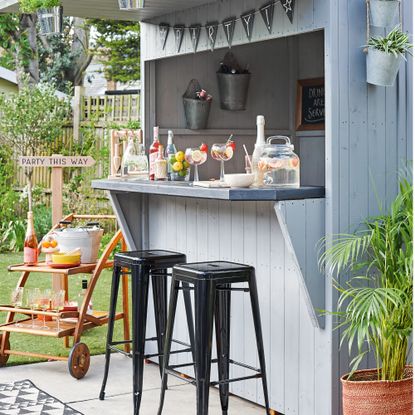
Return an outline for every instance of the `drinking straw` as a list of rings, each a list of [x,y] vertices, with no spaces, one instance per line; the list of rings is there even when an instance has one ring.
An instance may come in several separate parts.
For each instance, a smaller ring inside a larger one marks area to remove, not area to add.
[[[247,157],[248,162],[252,170],[252,164],[250,159],[249,154],[248,152],[245,144],[243,144],[243,147]]]

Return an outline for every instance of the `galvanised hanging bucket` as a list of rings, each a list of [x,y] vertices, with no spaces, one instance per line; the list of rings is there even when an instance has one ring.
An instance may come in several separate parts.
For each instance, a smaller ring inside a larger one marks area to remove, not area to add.
[[[400,55],[396,56],[391,53],[386,53],[373,48],[369,48],[367,56],[367,81],[368,83],[380,86],[393,86],[397,75],[402,58]]]
[[[371,21],[372,25],[379,27],[388,27],[392,25],[397,11],[399,6],[399,0],[370,0],[370,7]]]
[[[220,97],[220,101],[221,109],[232,111],[240,111],[246,109],[246,105],[251,74],[233,74],[217,73],[217,77]]]
[[[57,6],[51,8],[39,9],[37,13],[40,27],[41,33],[45,35],[60,34],[63,30],[63,6]]]
[[[206,129],[207,124],[209,116],[211,105],[211,101],[208,101],[190,98],[183,97],[183,102],[187,128],[193,130]]]

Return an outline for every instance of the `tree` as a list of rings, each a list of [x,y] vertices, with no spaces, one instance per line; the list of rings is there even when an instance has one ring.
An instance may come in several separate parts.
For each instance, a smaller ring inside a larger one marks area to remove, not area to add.
[[[56,139],[62,136],[64,123],[67,118],[70,111],[70,104],[68,100],[63,100],[57,97],[53,87],[40,84],[34,88],[29,86],[28,80],[25,80],[21,88],[17,94],[0,95],[0,106],[1,110],[0,125],[0,145],[14,149],[16,155],[25,156],[33,156],[43,154]],[[28,184],[28,188],[29,210],[32,210],[32,183],[33,167],[26,167],[24,171]]]
[[[128,21],[115,21],[94,19],[89,21],[95,28],[97,33],[93,49],[95,54],[104,67],[104,72],[106,80],[116,81],[126,83],[140,79],[140,26],[138,22]]]

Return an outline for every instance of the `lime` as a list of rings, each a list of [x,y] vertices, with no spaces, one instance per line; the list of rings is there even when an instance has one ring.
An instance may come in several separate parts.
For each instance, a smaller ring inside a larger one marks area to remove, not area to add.
[[[174,155],[171,155],[169,159],[170,164],[174,165],[173,164],[177,161]]]
[[[177,162],[182,162],[184,160],[185,156],[184,152],[182,151],[180,151],[175,154],[175,158]]]
[[[175,162],[172,167],[175,172],[180,172],[183,168],[183,164],[180,162]]]
[[[187,161],[183,161],[183,167],[186,169],[188,169],[190,165]]]
[[[180,170],[182,171],[178,171],[180,172],[178,173],[180,177],[185,177],[187,174],[187,170]]]

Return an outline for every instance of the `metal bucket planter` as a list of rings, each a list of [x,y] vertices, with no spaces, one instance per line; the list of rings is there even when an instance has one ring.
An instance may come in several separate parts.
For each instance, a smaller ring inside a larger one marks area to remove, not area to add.
[[[399,6],[399,0],[370,0],[370,4],[371,22],[374,26],[381,27],[387,27],[392,25],[397,11]]]
[[[251,75],[249,74],[231,74],[217,73],[218,84],[219,88],[220,100],[221,109],[232,111],[236,111],[245,110],[248,93],[250,79]]]
[[[39,9],[37,13],[40,27],[41,33],[45,35],[52,34],[57,34],[62,33],[63,27],[63,6],[58,6],[44,9]]]
[[[413,376],[412,367],[407,367],[405,373],[405,379],[398,381],[377,381],[377,369],[356,371],[351,380],[347,380],[348,375],[344,375],[341,379],[343,391],[343,415],[384,415],[388,414],[399,415],[412,415],[413,401],[412,391],[413,383]]]
[[[400,55],[396,56],[390,53],[386,53],[373,48],[369,48],[367,56],[367,81],[368,83],[380,86],[391,86],[394,84],[402,58]]]
[[[211,101],[207,101],[190,98],[183,97],[184,110],[185,114],[187,128],[193,130],[206,129],[207,124],[211,105]]]

